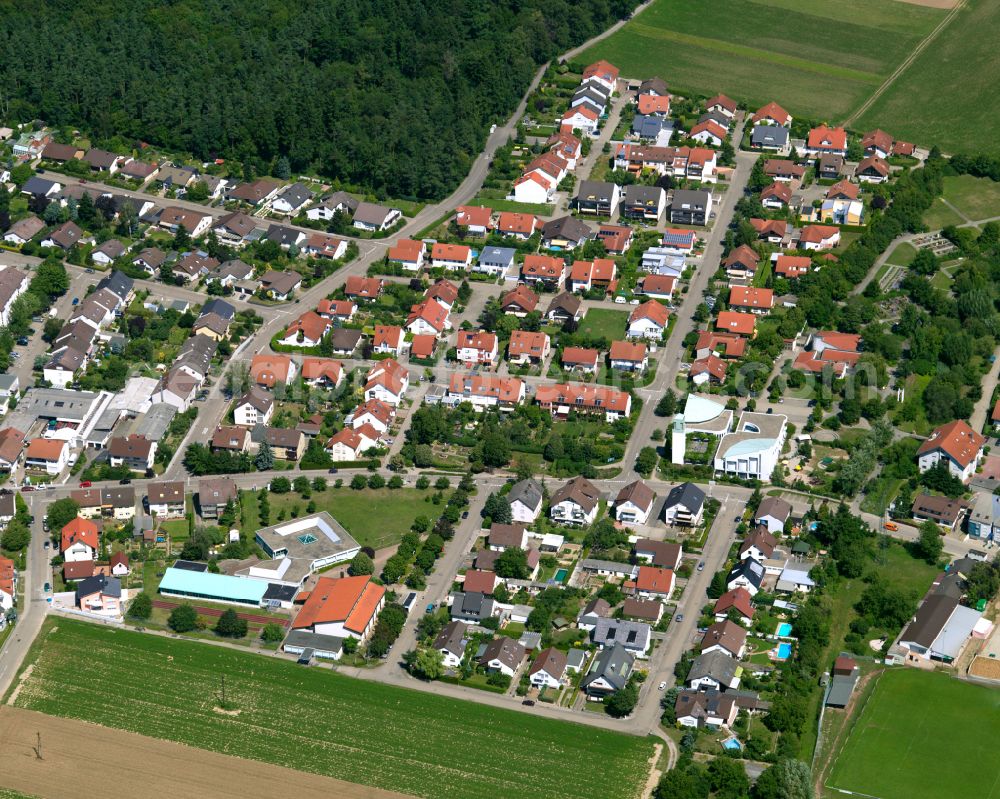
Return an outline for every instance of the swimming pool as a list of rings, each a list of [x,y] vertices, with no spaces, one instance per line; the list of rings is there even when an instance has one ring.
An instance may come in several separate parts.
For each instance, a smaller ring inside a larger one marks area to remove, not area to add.
[[[727,750],[741,750],[742,746],[739,740],[734,736],[725,740],[721,743],[722,747]]]
[[[564,582],[568,574],[568,570],[564,568],[559,568],[556,572],[554,576],[555,581],[560,583]]]
[[[777,626],[775,634],[779,637],[790,637],[792,630],[792,624],[785,622],[781,622]]]
[[[783,642],[778,644],[776,652],[776,658],[779,660],[786,660],[791,656],[792,648],[792,644],[785,642]]]

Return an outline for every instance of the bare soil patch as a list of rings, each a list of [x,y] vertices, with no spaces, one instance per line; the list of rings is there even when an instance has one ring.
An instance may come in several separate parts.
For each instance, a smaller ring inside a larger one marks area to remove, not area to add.
[[[406,795],[198,749],[70,719],[54,717],[5,705],[0,710],[0,773],[3,786],[46,799],[107,799],[109,775],[113,774],[118,794],[136,799],[161,799],[165,796],[202,796],[217,799],[271,799],[276,796],[294,796],[298,799],[406,799]],[[42,761],[35,757],[36,733],[41,733]]]

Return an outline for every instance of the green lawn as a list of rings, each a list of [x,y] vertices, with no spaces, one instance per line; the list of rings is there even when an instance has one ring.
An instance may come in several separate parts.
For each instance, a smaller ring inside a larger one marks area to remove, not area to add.
[[[595,337],[603,337],[611,341],[624,339],[627,327],[629,312],[610,309],[596,308],[587,309],[585,317],[581,322],[578,330],[579,334]]]
[[[313,500],[317,511],[328,511],[362,545],[378,549],[396,544],[418,516],[424,515],[433,518],[437,515],[434,506],[424,499],[433,492],[407,488],[392,490],[387,488],[356,491],[345,487],[340,489],[330,488],[323,492],[313,492],[308,500],[293,492],[281,495],[269,493],[270,523],[275,524],[282,509],[286,510],[286,518],[294,518],[293,512],[297,507],[299,515],[305,515],[308,503]],[[242,526],[244,532],[252,534],[262,526],[258,517],[258,503],[253,492],[245,492],[246,520]]]
[[[963,218],[951,208],[944,203],[940,197],[934,199],[931,208],[926,211],[923,216],[924,223],[932,230],[937,230],[945,227],[949,225],[959,225],[965,222]]]
[[[331,671],[200,644],[113,629],[67,619],[46,622],[28,658],[35,665],[15,703],[19,707],[91,722],[247,758],[433,799],[478,799],[482,797],[578,799],[633,799],[644,785],[652,743],[644,739],[421,692],[350,678]],[[241,712],[236,717],[213,712],[221,673],[226,675],[227,695]],[[152,682],[136,675],[153,675]]]
[[[706,14],[706,5],[698,0],[660,0],[613,35],[591,47],[578,58],[582,64],[604,57],[620,68],[624,76],[636,78],[663,76],[672,91],[708,95],[721,91],[755,106],[774,99],[793,114],[836,120],[846,117],[897,67],[944,15],[942,11],[888,0],[852,0],[834,5],[814,0],[716,0]]]
[[[974,799],[986,799],[1000,795],[1000,760],[995,756],[994,733],[1000,734],[1000,692],[954,679],[944,674],[899,668],[883,674],[856,722],[830,773],[828,787],[864,793],[884,799]]]
[[[984,102],[984,98],[995,96],[1000,57],[996,44],[1000,23],[1000,5],[993,0],[968,0],[966,5],[940,34],[856,122],[857,129],[864,130],[877,126],[897,137],[929,146],[936,144],[946,152],[958,152],[1000,154],[1000,143],[995,133],[1000,120],[1000,106],[994,102]]]
[[[555,206],[551,204],[538,204],[517,202],[500,198],[477,197],[467,203],[471,206],[486,206],[491,208],[495,211],[504,212],[528,213],[546,217],[554,215]]]
[[[908,267],[912,263],[916,256],[917,250],[914,246],[906,242],[902,242],[895,247],[889,255],[887,259],[887,263],[903,267]]]
[[[969,219],[975,221],[1000,216],[1000,184],[988,178],[978,178],[967,175],[949,176],[944,178],[944,198]]]

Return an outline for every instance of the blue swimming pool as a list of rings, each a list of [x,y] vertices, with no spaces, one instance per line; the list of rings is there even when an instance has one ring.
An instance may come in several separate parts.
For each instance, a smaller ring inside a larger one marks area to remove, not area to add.
[[[722,747],[727,750],[741,750],[742,746],[739,740],[735,737],[731,737],[722,742]]]
[[[568,570],[564,568],[559,568],[556,572],[554,576],[555,581],[560,583],[564,582],[568,574]]]
[[[792,644],[785,642],[783,642],[778,644],[776,652],[776,658],[779,660],[786,660],[791,656],[792,650]]]
[[[789,637],[792,632],[792,625],[786,622],[782,622],[778,624],[775,634],[780,637]]]

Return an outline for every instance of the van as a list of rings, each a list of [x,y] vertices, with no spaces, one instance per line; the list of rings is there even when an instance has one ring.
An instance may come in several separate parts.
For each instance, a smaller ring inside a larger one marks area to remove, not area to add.
[[[897,523],[890,521],[884,523],[884,529],[891,531],[898,531],[899,528]]]
[[[407,597],[402,606],[408,613],[416,600],[416,592],[410,592]]]

